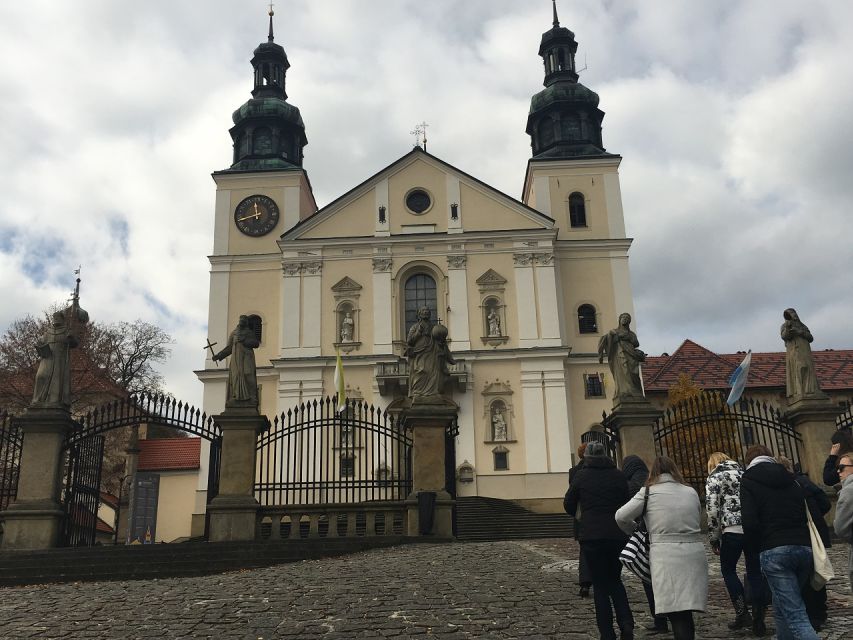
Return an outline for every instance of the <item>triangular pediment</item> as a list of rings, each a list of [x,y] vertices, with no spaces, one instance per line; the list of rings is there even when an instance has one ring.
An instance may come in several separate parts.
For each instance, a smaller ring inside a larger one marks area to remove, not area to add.
[[[417,147],[301,222],[284,234],[282,240],[319,240],[331,238],[395,237],[416,234],[445,234],[520,230],[531,231],[552,229],[555,223],[553,219]],[[427,194],[426,205],[417,211],[410,209],[410,195],[416,191]]]
[[[334,285],[331,288],[334,293],[349,293],[361,290],[363,286],[348,276],[346,276]]]
[[[498,286],[507,284],[507,279],[503,277],[497,272],[490,268],[477,279],[476,282],[479,286]]]

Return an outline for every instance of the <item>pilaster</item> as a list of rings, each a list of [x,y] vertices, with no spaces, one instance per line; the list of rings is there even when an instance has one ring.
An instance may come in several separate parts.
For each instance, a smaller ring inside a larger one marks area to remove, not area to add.
[[[392,320],[393,314],[389,310],[393,309],[392,304],[392,279],[391,275],[392,259],[386,248],[378,248],[373,258],[373,319],[374,335],[373,339],[374,345],[373,354],[392,354]]]
[[[449,334],[453,339],[454,351],[467,351],[471,349],[467,282],[467,258],[463,255],[451,255],[447,257],[448,267],[448,287],[450,312],[449,313]]]

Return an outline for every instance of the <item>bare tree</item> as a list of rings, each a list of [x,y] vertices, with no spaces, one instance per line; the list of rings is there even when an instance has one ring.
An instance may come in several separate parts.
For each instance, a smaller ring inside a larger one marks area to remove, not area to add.
[[[163,393],[163,378],[155,366],[167,361],[174,341],[168,333],[155,325],[141,320],[108,324],[91,322],[79,328],[79,348],[72,350],[71,365],[72,414],[80,416],[105,403],[125,399],[131,394],[142,392]],[[20,414],[32,401],[35,374],[39,359],[35,349],[49,323],[50,316],[54,309],[50,309],[41,317],[26,316],[13,322],[0,339],[0,409]],[[131,436],[131,427],[107,431],[102,476],[102,490],[115,493],[125,472],[125,459]],[[148,437],[172,437],[185,435],[167,427],[150,425]]]

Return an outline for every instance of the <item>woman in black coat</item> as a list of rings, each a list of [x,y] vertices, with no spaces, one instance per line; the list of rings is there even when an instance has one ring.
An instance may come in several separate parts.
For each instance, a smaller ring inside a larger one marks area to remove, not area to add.
[[[617,640],[613,625],[613,615],[614,609],[622,640],[634,640],[634,622],[624,585],[621,580],[622,566],[618,556],[628,539],[615,522],[615,512],[628,500],[628,486],[625,477],[607,455],[602,443],[591,442],[586,449],[583,467],[576,473],[564,499],[564,507],[567,513],[574,516],[579,506],[583,514],[583,525],[580,535],[581,549],[586,558],[592,579],[596,620],[601,640]]]
[[[592,581],[585,556],[582,551],[579,553],[578,576],[579,596],[584,598],[589,597],[589,591],[592,585]],[[587,447],[587,443],[582,443],[577,450],[579,462],[569,470],[569,484],[571,485],[577,472],[583,467],[585,451]],[[575,539],[579,541],[582,524],[582,512],[580,516],[575,518],[573,530]]]
[[[622,471],[625,476],[628,483],[629,493],[629,499],[639,492],[645,485],[649,476],[649,470],[647,464],[638,456],[634,455],[630,455],[625,457],[622,463]],[[652,623],[646,626],[647,631],[656,632],[668,632],[668,625],[666,616],[659,616],[655,615],[654,592],[651,584],[641,581],[648,601],[650,613],[653,619]]]

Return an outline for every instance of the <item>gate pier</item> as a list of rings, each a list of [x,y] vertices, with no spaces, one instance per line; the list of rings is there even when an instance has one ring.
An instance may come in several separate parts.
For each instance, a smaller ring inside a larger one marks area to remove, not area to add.
[[[791,398],[788,407],[785,411],[785,417],[794,428],[801,439],[802,449],[800,456],[801,468],[818,487],[823,485],[823,468],[830,446],[830,440],[836,429],[836,420],[841,411],[838,405],[833,403],[827,398]]]
[[[259,503],[254,496],[254,489],[256,466],[256,444],[258,436],[269,428],[270,422],[255,409],[229,409],[213,419],[222,429],[221,463],[219,481],[219,493],[207,507],[210,516],[209,541],[214,542],[255,540]]]
[[[655,446],[654,425],[663,413],[654,407],[646,398],[629,401],[620,401],[615,404],[612,412],[607,418],[607,425],[615,429],[619,437],[621,455],[638,455],[650,468],[657,454]]]
[[[445,464],[445,434],[457,418],[458,406],[450,400],[442,404],[414,404],[406,410],[403,418],[405,426],[412,429],[413,437],[412,463],[413,481],[412,491],[406,501],[407,511],[407,536],[430,535],[439,538],[451,539],[453,535],[453,509],[455,502],[446,489]],[[427,494],[435,494],[435,500],[433,505]],[[432,527],[427,525],[432,515]]]
[[[68,410],[56,408],[31,408],[25,414],[15,419],[23,434],[20,467],[16,499],[3,514],[4,521],[3,549],[45,549],[59,546],[65,514],[59,501],[62,482],[63,443],[73,424]]]

